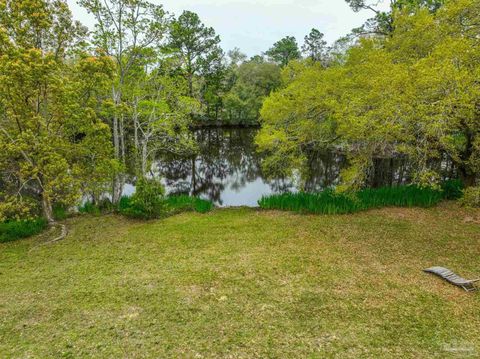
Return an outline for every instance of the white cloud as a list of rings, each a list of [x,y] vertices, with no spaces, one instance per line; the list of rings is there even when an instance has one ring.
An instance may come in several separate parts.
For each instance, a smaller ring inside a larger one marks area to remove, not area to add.
[[[360,26],[367,19],[373,15],[369,12],[354,13],[343,0],[183,0],[152,0],[152,2],[163,5],[166,10],[178,15],[184,10],[189,10],[198,13],[204,23],[213,27],[222,39],[222,47],[227,50],[237,47],[251,56],[267,50],[273,43],[285,36],[295,36],[301,45],[303,38],[314,27],[325,33],[327,41],[331,42],[346,34],[353,28]],[[72,9],[75,18],[81,21],[89,27],[93,27],[93,19],[80,7],[76,4],[76,0],[67,0]],[[383,1],[383,7],[387,7],[387,1]]]

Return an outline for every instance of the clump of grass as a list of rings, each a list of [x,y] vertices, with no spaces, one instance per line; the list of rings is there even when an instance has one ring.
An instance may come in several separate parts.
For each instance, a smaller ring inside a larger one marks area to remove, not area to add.
[[[451,200],[456,200],[461,199],[463,195],[464,185],[462,181],[458,179],[451,179],[453,180],[448,180],[443,182],[441,185],[442,190],[444,199]]]
[[[78,208],[79,212],[79,213],[86,214],[97,215],[114,212],[115,208],[110,199],[106,198],[105,198],[96,203],[89,201],[85,202]]]
[[[259,206],[264,209],[277,209],[298,212],[305,212],[327,214],[339,214],[355,212],[361,209],[359,201],[352,196],[343,195],[337,194],[331,190],[327,190],[317,193],[307,193],[303,192],[295,193],[287,193],[265,196],[259,200]]]
[[[213,209],[213,203],[210,201],[202,199],[198,197],[189,196],[185,195],[178,195],[174,196],[170,196],[166,198],[166,203],[167,207],[171,212],[175,213],[187,211],[193,211],[201,213],[207,213]]]
[[[80,213],[84,214],[99,215],[101,214],[101,210],[100,209],[97,205],[92,202],[88,201],[78,208],[79,212]]]
[[[47,220],[40,218],[30,220],[25,220],[17,221],[17,220],[0,223],[0,243],[13,241],[15,240],[32,236],[41,232],[46,228],[48,224]]]
[[[357,195],[362,205],[363,209],[377,208],[393,206],[394,207],[422,207],[427,208],[436,205],[443,200],[443,192],[429,187],[420,187],[411,185],[409,186],[388,187],[373,189],[366,189],[359,191]]]
[[[67,209],[62,205],[54,205],[52,211],[53,209],[53,216],[55,220],[61,221],[67,219],[69,214]]]
[[[343,214],[356,212],[369,209],[393,206],[398,207],[430,207],[439,203],[443,198],[443,192],[430,188],[411,186],[388,187],[373,189],[365,189],[355,193],[345,194],[336,193],[330,189],[317,193],[289,193],[266,196],[262,197],[259,202],[259,206],[264,209],[274,209],[321,214]]]

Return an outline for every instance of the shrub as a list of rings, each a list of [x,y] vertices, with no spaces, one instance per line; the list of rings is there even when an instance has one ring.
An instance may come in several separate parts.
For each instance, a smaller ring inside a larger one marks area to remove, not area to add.
[[[79,212],[84,214],[99,215],[101,214],[100,208],[96,205],[89,201],[90,202],[86,202],[81,206],[79,208]]]
[[[478,187],[472,187],[466,188],[463,192],[463,196],[460,201],[461,204],[467,207],[480,207],[480,186],[476,186]]]
[[[109,198],[104,198],[99,201],[97,206],[100,212],[103,213],[110,213],[114,211],[115,209],[115,207],[112,202]]]
[[[106,198],[99,201],[98,204],[94,204],[93,202],[89,201],[86,202],[81,206],[78,209],[80,213],[95,215],[99,215],[103,213],[109,213],[113,212],[115,208],[110,199]]]
[[[131,197],[126,196],[122,196],[118,204],[118,212],[123,213],[128,209],[131,207]]]
[[[355,193],[347,194],[340,194],[330,189],[317,193],[288,193],[276,195],[264,196],[259,202],[260,207],[266,209],[274,209],[323,214],[340,214],[351,213],[374,208],[378,208],[390,206],[405,207],[430,207],[440,202],[443,197],[442,192],[429,188],[425,188],[413,186],[388,187],[375,189],[365,189]]]
[[[178,195],[176,196],[171,196],[166,199],[166,203],[167,209],[171,212],[176,213],[186,211],[193,211],[201,213],[205,213],[211,211],[213,207],[213,202],[196,197],[184,195]]]
[[[198,198],[195,198],[195,204],[194,208],[196,212],[202,213],[206,213],[212,210],[214,206],[212,201],[211,203],[211,201]]]
[[[137,182],[135,193],[130,198],[126,197],[122,198],[119,204],[119,212],[129,217],[143,219],[149,219],[160,218],[166,214],[166,207],[164,195],[164,188],[160,183],[154,180],[142,179]]]
[[[442,190],[444,199],[451,200],[456,200],[460,199],[463,195],[463,192],[464,186],[462,181],[457,179],[451,179],[453,180],[448,180],[443,182],[441,185]]]
[[[18,239],[25,238],[37,234],[41,232],[46,228],[48,224],[47,220],[42,218],[38,218],[33,220],[13,221],[9,221],[0,223],[0,242],[6,242],[13,241]]]
[[[54,219],[57,220],[61,221],[67,219],[68,215],[68,212],[65,206],[56,204],[57,205],[54,205],[52,210]]]

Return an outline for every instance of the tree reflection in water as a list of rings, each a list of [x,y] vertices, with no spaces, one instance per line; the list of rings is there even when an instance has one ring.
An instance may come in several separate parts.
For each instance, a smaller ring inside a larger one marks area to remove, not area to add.
[[[193,158],[174,158],[166,156],[159,157],[155,164],[155,172],[164,180],[168,193],[183,194],[191,194],[210,199],[220,206],[234,206],[238,205],[255,206],[262,195],[296,190],[293,179],[267,179],[261,171],[261,157],[255,150],[254,139],[257,129],[233,128],[226,129],[203,129],[194,131],[199,147],[198,154]],[[312,170],[316,172],[316,176],[309,176],[306,187],[308,189],[328,186],[336,183],[341,163],[331,155],[325,154],[312,161]]]
[[[198,154],[192,158],[174,158],[160,155],[154,165],[154,171],[164,182],[169,193],[197,195],[212,200],[217,206],[255,206],[262,195],[297,190],[294,180],[281,178],[269,179],[261,172],[261,157],[255,150],[254,139],[257,129],[233,128],[222,129],[222,128],[196,130],[194,134],[199,145]],[[318,191],[338,184],[340,171],[346,164],[346,160],[342,154],[331,153],[316,153],[311,155],[308,164],[308,172],[303,180],[303,189],[307,191]],[[400,158],[396,159],[378,159],[374,161],[374,167],[368,177],[368,185],[375,187],[408,183],[411,179],[409,173],[410,169],[406,160]],[[446,168],[445,177],[452,176],[453,169],[445,161],[438,165]]]

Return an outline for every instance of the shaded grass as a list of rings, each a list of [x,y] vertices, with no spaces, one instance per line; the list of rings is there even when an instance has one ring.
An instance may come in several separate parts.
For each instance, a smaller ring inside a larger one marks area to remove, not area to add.
[[[100,215],[102,212],[99,206],[94,204],[94,203],[88,201],[78,207],[79,213],[84,214],[96,215]]]
[[[444,196],[443,192],[429,188],[424,188],[413,186],[386,187],[373,189],[367,188],[352,194],[342,194],[336,193],[332,190],[327,190],[317,193],[304,193],[306,192],[277,194],[262,197],[259,201],[259,206],[264,209],[274,209],[321,214],[341,214],[352,213],[375,208],[390,207],[420,207],[427,208],[436,205],[443,200]]]
[[[478,276],[478,257],[480,253],[480,211],[463,209],[451,203],[428,209],[408,208],[391,208],[341,216],[300,216],[290,213],[242,209],[216,210],[208,214],[186,213],[159,221],[143,222],[128,220],[119,216],[81,217],[68,220],[69,235],[64,241],[30,251],[42,238],[0,245],[0,352],[5,357],[70,357],[277,358],[426,358],[477,357],[480,352],[480,296],[468,294],[420,271],[430,265],[445,265],[467,277]]]
[[[99,203],[94,204],[93,202],[89,201],[84,202],[81,206],[78,207],[78,209],[79,213],[83,214],[98,215],[111,213],[115,211],[116,210],[116,206],[107,198],[100,200]]]
[[[63,206],[59,205],[54,205],[53,208],[53,215],[54,219],[58,221],[62,221],[68,218],[69,214],[67,209]]]

